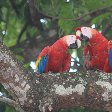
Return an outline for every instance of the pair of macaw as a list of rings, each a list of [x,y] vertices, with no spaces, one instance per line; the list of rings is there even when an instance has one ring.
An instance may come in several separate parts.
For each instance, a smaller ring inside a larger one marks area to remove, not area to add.
[[[55,72],[67,72],[69,69],[70,68],[71,56],[68,51],[68,49],[75,49],[80,47],[81,45],[81,41],[88,41],[88,44],[85,46],[84,47],[83,54],[84,52],[84,64],[87,69],[96,69],[94,68],[101,70],[105,72],[112,72],[112,41],[108,41],[103,35],[96,30],[88,27],[80,27],[76,28],[76,36],[74,35],[68,35],[63,37],[56,41],[53,45],[45,47],[39,55],[36,62],[37,72],[40,73],[45,73],[50,71]]]

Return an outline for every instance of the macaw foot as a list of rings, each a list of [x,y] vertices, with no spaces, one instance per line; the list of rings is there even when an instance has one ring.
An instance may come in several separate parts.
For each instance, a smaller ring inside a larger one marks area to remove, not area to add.
[[[86,60],[84,63],[84,67],[87,69],[92,69],[92,65],[91,62]]]

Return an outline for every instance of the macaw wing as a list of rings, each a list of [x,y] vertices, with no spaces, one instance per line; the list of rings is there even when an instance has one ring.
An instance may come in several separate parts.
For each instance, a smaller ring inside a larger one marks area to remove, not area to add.
[[[36,68],[38,73],[44,73],[48,60],[48,54],[44,55],[46,56],[38,57],[38,58],[36,62]]]
[[[112,49],[109,49],[109,64],[112,70]]]
[[[44,73],[46,68],[47,62],[48,64],[49,51],[50,47],[48,46],[44,48],[39,55],[36,62],[36,71],[39,73]]]

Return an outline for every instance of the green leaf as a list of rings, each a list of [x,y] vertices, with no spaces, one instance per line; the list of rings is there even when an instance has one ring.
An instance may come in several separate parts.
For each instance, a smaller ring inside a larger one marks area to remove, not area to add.
[[[16,110],[12,107],[7,105],[6,108],[5,112],[16,112]]]
[[[112,4],[112,0],[89,0],[85,1],[85,7],[90,10],[95,10],[101,8],[107,7],[111,5]]]
[[[72,20],[68,20],[71,19],[75,18],[74,15],[73,6],[73,2],[68,3],[64,2],[62,7],[61,8],[59,16],[60,18],[58,22],[59,27],[64,31],[64,34],[70,34],[74,27],[75,22]]]
[[[25,61],[23,57],[24,56],[16,55],[16,59],[17,59],[22,62],[24,62]]]
[[[17,40],[18,38],[18,36],[21,30],[22,26],[22,24],[20,20],[19,19],[10,17],[10,19],[9,17],[10,21],[7,29],[7,34],[6,34],[4,39],[4,43],[9,47],[16,45]]]

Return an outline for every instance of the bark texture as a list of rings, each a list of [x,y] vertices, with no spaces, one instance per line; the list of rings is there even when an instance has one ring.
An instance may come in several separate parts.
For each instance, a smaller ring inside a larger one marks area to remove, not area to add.
[[[93,108],[94,109],[104,111],[112,111],[112,73],[109,74],[98,71],[90,70],[92,71],[80,71],[76,73],[58,73],[56,74],[52,73],[44,74],[35,74],[37,73],[32,74],[26,71],[20,63],[16,60],[14,56],[10,51],[5,45],[0,44],[0,82],[10,93],[12,97],[11,101],[13,100],[20,108],[27,112],[36,112],[43,111],[41,112],[57,111],[60,109],[68,108],[81,107]]]

